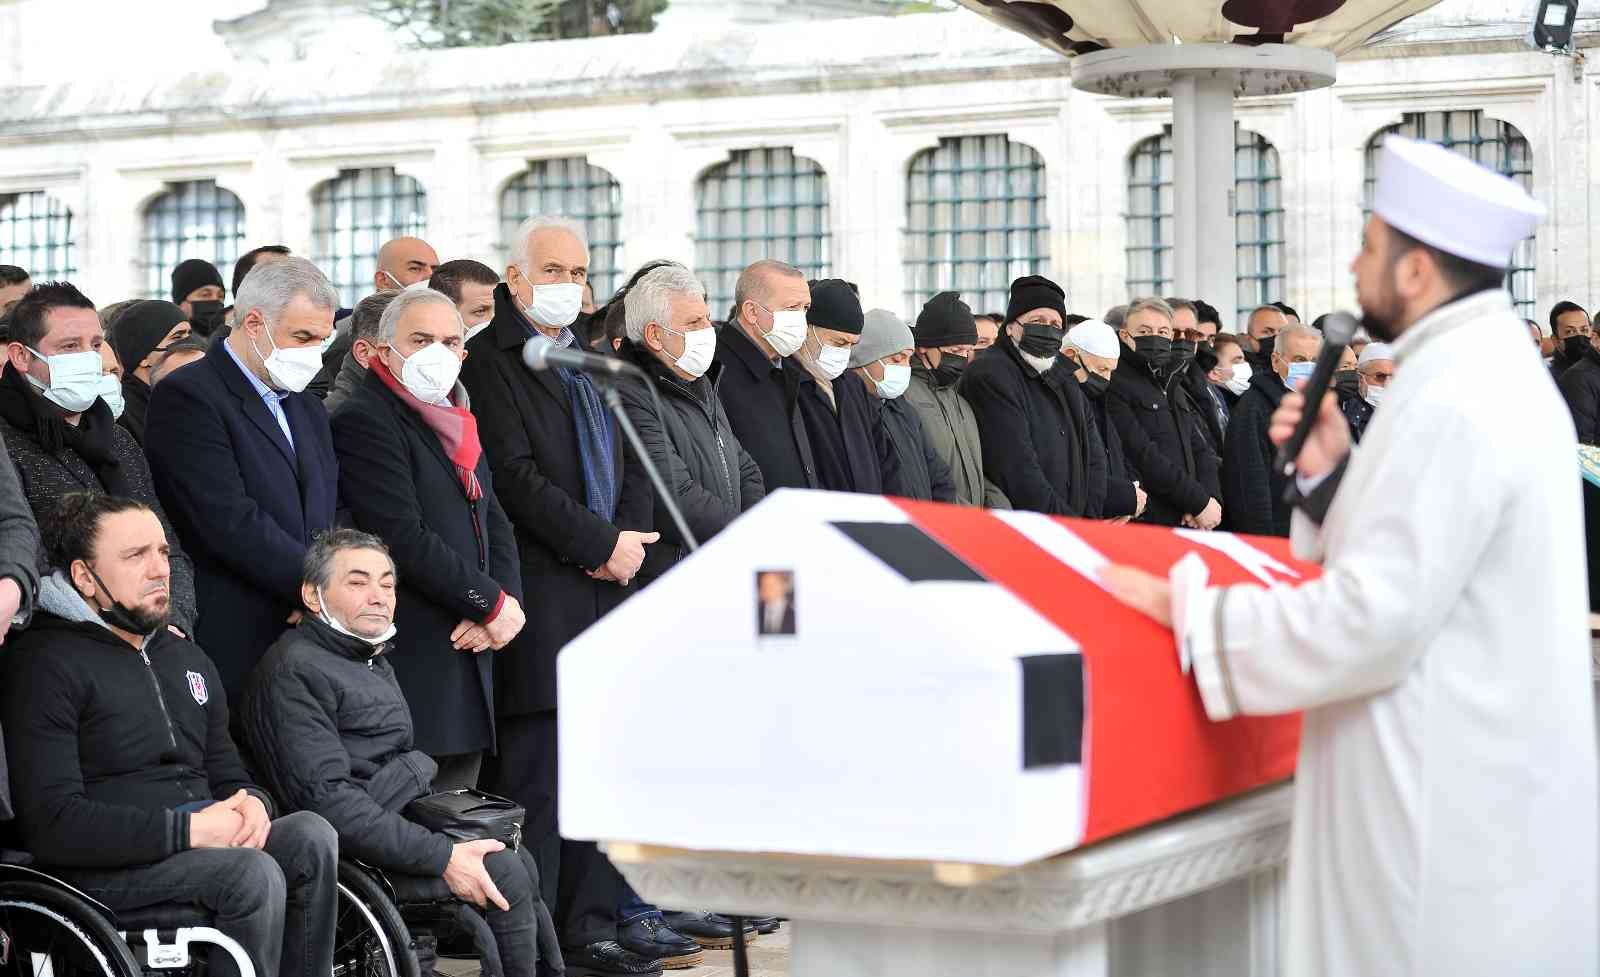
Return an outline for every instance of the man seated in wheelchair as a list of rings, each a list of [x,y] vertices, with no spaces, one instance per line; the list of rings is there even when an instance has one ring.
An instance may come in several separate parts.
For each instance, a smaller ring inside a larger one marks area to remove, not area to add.
[[[436,762],[414,747],[412,714],[384,651],[395,632],[396,570],[386,548],[375,535],[339,528],[320,536],[307,551],[301,588],[304,616],[267,651],[252,673],[241,701],[242,733],[275,796],[292,808],[317,812],[336,828],[343,854],[384,871],[401,904],[455,898],[483,910],[495,945],[480,947],[483,973],[490,977],[562,973],[560,953],[541,897],[536,865],[526,850],[508,851],[500,840],[458,841],[407,816],[407,805],[432,793]],[[422,959],[421,973],[430,972],[433,959]],[[426,941],[418,941],[422,956],[431,957]]]
[[[241,943],[259,976],[322,977],[332,967],[338,854],[336,834],[320,816],[307,812],[273,819],[269,794],[250,783],[230,734],[227,702],[217,670],[205,651],[169,629],[169,552],[161,521],[142,503],[113,496],[69,493],[40,528],[52,574],[41,581],[37,612],[27,629],[5,643],[3,695],[0,700],[14,803],[22,840],[39,865],[118,912],[170,905],[206,912],[216,928]],[[214,971],[232,973],[232,958],[218,952],[210,959]]]

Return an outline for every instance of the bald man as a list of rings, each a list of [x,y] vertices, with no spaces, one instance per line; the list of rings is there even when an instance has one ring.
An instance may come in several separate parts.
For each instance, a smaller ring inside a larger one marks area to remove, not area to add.
[[[379,250],[374,278],[375,290],[402,289],[417,282],[429,279],[439,262],[436,252],[428,243],[417,237],[402,236],[388,241]]]

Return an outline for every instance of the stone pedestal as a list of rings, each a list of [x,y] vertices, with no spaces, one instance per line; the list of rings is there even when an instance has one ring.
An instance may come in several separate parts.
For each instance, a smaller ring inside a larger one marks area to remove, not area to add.
[[[1293,787],[1285,783],[1158,825],[966,886],[943,885],[926,863],[661,850],[610,846],[619,867],[644,898],[656,904],[745,914],[777,914],[793,920],[792,976],[799,977],[1096,977],[1178,974],[1195,977],[1278,974],[1284,877]]]

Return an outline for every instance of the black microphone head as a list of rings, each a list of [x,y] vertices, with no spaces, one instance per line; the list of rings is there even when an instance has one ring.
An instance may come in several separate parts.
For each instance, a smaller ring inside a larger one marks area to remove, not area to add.
[[[1335,312],[1324,317],[1323,328],[1323,335],[1325,342],[1341,346],[1348,345],[1352,342],[1359,327],[1359,321],[1349,313],[1343,312]]]
[[[546,356],[555,345],[549,338],[540,334],[535,334],[524,343],[522,354],[522,361],[528,369],[536,371],[543,371],[549,368]]]

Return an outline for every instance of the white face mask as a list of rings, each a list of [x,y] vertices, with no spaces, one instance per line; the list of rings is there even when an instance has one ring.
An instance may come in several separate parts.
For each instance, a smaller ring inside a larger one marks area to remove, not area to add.
[[[684,341],[684,353],[673,362],[676,367],[694,378],[702,377],[713,362],[716,346],[716,336],[714,328],[707,328],[680,333],[662,326],[664,332],[683,337]]]
[[[583,298],[583,287],[580,283],[560,283],[532,285],[533,301],[523,311],[535,324],[549,328],[569,327],[576,319],[581,310]]]
[[[848,368],[851,351],[850,347],[841,347],[822,345],[820,337],[816,337],[819,345],[815,356],[814,365],[817,372],[830,381],[837,378]],[[816,336],[815,330],[811,333]]]
[[[113,374],[106,373],[101,376],[101,383],[99,391],[99,398],[104,401],[110,409],[114,419],[118,419],[122,416],[125,406],[125,402],[120,378]]]
[[[51,375],[48,386],[29,374],[25,374],[30,383],[46,398],[69,413],[82,413],[100,396],[102,362],[99,350],[91,350],[47,356],[30,347],[25,347],[45,363]]]
[[[264,357],[264,365],[272,383],[279,388],[295,393],[301,393],[322,368],[322,349],[318,346],[299,347],[284,349],[276,346],[269,327],[263,322],[262,330],[268,339],[271,352]],[[260,350],[252,339],[252,347],[260,356]]]
[[[441,343],[434,342],[403,358],[403,364],[398,376],[403,386],[418,400],[431,404],[441,404],[446,402],[458,379],[462,363],[459,355]]]
[[[464,341],[469,341],[476,335],[484,330],[491,324],[492,320],[487,320],[479,324],[467,327],[465,334]]]
[[[762,336],[780,357],[787,357],[798,351],[804,343],[807,327],[804,310],[785,310],[773,311],[769,310],[773,320],[772,328]]]
[[[909,365],[883,364],[884,379],[880,381],[875,381],[876,390],[879,397],[886,400],[890,400],[900,397],[908,388],[911,376],[911,369]]]
[[[1364,396],[1365,401],[1373,408],[1377,408],[1383,398],[1386,388],[1373,385],[1369,385]]]
[[[370,638],[354,633],[330,614],[328,610],[328,604],[320,588],[317,591],[321,611],[318,616],[322,621],[338,633],[367,643],[376,647],[392,639],[397,632],[397,628],[392,620],[387,630],[380,635]]]
[[[1247,362],[1241,361],[1233,365],[1231,377],[1222,385],[1231,393],[1241,396],[1249,388],[1253,374],[1251,366]]]

